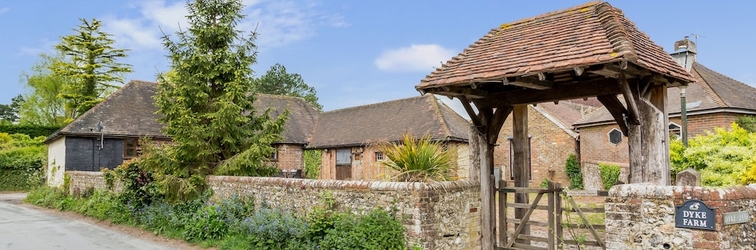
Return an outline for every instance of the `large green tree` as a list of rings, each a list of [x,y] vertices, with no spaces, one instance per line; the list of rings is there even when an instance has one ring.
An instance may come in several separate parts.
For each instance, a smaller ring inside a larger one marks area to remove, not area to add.
[[[52,56],[54,55],[41,54],[39,59],[31,69],[31,71],[22,73],[22,81],[25,85],[26,91],[24,95],[24,100],[19,109],[20,123],[50,126],[60,126],[64,125],[65,115],[65,100],[60,96],[66,86],[75,85],[74,79],[65,75],[57,74],[54,70],[54,66],[63,62],[64,58],[63,55]]]
[[[19,120],[19,116],[18,112],[19,110],[19,106],[24,102],[24,98],[20,95],[13,98],[11,104],[0,104],[0,121],[9,123],[13,123]]]
[[[117,88],[115,84],[123,82],[124,73],[132,72],[131,65],[119,62],[118,60],[127,57],[126,49],[115,48],[111,35],[100,30],[102,22],[95,19],[89,21],[81,18],[82,24],[75,30],[75,34],[62,37],[62,42],[54,47],[63,53],[68,59],[56,64],[56,70],[59,74],[76,79],[75,84],[68,85],[63,91],[62,95],[67,101],[66,105],[68,118],[73,119],[88,110],[101,101],[103,97],[113,89]]]
[[[157,153],[150,151],[144,159],[145,166],[156,173],[165,195],[170,199],[189,199],[199,194],[206,186],[204,176],[212,173],[224,175],[272,175],[276,170],[268,165],[267,159],[274,151],[271,143],[278,141],[288,112],[276,119],[271,119],[268,112],[257,115],[253,104],[255,97],[252,86],[252,66],[256,61],[255,33],[245,36],[234,28],[242,17],[242,3],[237,0],[196,0],[188,4],[188,29],[177,33],[175,42],[167,36],[163,37],[164,45],[170,53],[169,58],[173,64],[171,77],[161,77],[156,102],[165,124],[164,133],[173,138],[173,143]]]
[[[263,76],[255,80],[255,88],[258,93],[262,93],[278,95],[283,95],[301,97],[317,108],[322,110],[322,106],[318,102],[318,98],[316,94],[316,90],[312,87],[306,84],[301,75],[294,73],[288,73],[283,65],[277,63],[270,68]]]

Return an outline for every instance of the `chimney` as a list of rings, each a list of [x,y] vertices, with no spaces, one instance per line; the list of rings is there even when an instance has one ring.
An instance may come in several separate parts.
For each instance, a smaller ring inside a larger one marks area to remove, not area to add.
[[[670,54],[675,61],[689,72],[690,72],[693,64],[696,60],[697,51],[695,43],[692,41],[690,41],[688,36],[685,36],[683,40],[676,41],[674,45],[674,52]]]

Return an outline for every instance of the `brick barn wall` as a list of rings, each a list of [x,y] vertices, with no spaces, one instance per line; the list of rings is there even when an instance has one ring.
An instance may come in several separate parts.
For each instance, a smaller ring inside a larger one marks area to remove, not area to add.
[[[277,155],[277,159],[276,164],[279,169],[284,170],[296,170],[303,169],[304,163],[304,157],[302,145],[296,144],[276,144]]]
[[[564,186],[569,186],[569,179],[566,174],[565,165],[566,160],[570,154],[576,154],[576,140],[562,129],[545,117],[531,106],[528,106],[528,131],[531,137],[531,180],[528,185],[531,187],[539,187],[541,182],[547,178]],[[500,168],[502,175],[502,179],[507,180],[509,185],[514,185],[514,181],[510,181],[510,149],[508,137],[511,137],[513,128],[512,121],[512,115],[510,114],[502,128],[497,141],[497,145],[494,148],[494,168]]]
[[[705,134],[705,131],[709,131],[713,132],[714,127],[721,127],[729,129],[732,123],[740,117],[745,116],[741,114],[731,113],[712,113],[714,114],[692,115],[688,115],[688,125],[689,139],[697,135]],[[680,117],[669,118],[670,121],[675,123],[679,125],[682,125]]]

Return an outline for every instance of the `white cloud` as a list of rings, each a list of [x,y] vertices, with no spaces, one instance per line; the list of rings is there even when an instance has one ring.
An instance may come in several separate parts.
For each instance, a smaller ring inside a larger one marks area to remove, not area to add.
[[[0,7],[0,15],[2,15],[2,14],[7,12],[10,11],[10,8],[6,7]]]
[[[240,21],[237,28],[247,33],[257,30],[259,34],[256,44],[260,47],[276,47],[283,46],[312,37],[316,34],[316,29],[321,26],[334,27],[343,27],[348,26],[341,15],[324,13],[318,10],[314,4],[304,4],[286,1],[244,0],[245,8],[242,13],[247,16]],[[140,17],[119,18],[109,17],[104,20],[104,30],[114,35],[116,41],[134,50],[145,49],[162,48],[160,37],[164,34],[173,35],[178,29],[186,30],[188,26],[186,18],[188,14],[184,1],[145,1],[134,5],[139,9]]]
[[[401,72],[424,71],[428,72],[432,71],[434,67],[440,66],[441,62],[445,62],[455,55],[457,54],[454,50],[448,49],[436,44],[422,44],[418,45],[414,44],[408,47],[387,50],[381,53],[374,63],[379,69],[387,71]]]

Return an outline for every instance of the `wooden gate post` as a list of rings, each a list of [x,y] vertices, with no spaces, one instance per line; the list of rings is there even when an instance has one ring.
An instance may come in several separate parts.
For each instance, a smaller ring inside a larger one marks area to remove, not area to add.
[[[515,105],[513,111],[513,166],[511,166],[514,171],[515,187],[528,187],[530,177],[529,164],[530,166],[528,135],[528,105]],[[529,197],[527,193],[515,193],[515,203],[525,204],[529,204]],[[515,219],[521,220],[525,217],[526,209],[520,208],[515,208]],[[526,235],[530,234],[530,226],[526,224],[521,233]],[[527,245],[530,242],[524,239],[523,241],[517,241]],[[517,223],[514,227],[518,227]]]
[[[629,178],[629,183],[655,183],[659,185],[671,185],[669,158],[668,125],[668,116],[665,109],[666,99],[666,86],[662,85],[651,86],[646,94],[636,92],[634,87],[633,100],[638,108],[640,124],[628,124],[628,145],[630,153]]]

